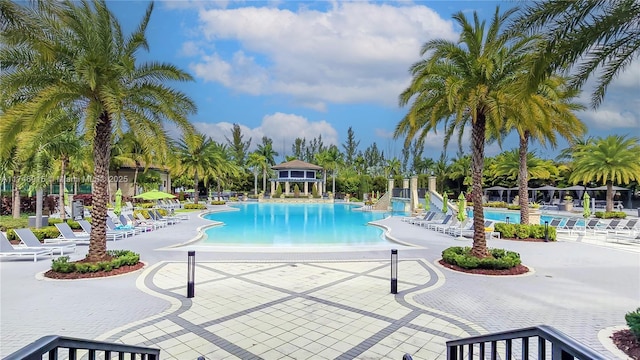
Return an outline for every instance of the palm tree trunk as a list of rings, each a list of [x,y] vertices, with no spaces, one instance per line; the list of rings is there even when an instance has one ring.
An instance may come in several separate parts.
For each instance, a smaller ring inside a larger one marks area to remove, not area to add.
[[[20,175],[18,171],[14,169],[14,174],[12,178],[12,201],[13,199],[12,214],[14,219],[20,219],[20,207],[21,203],[19,190],[18,181]]]
[[[59,188],[60,212],[60,217],[63,222],[67,221],[66,220],[65,197],[64,191],[65,189],[65,178],[66,162],[64,158],[63,158],[61,162],[61,168]]]
[[[472,188],[471,199],[473,203],[473,213],[474,217],[473,222],[474,231],[473,240],[473,244],[471,254],[476,257],[483,258],[488,255],[484,226],[484,218],[482,198],[483,194],[482,189],[482,184],[484,160],[485,130],[486,122],[485,115],[480,113],[472,126]]]
[[[254,195],[257,195],[257,173],[258,172],[254,171]]]
[[[103,112],[100,117],[96,127],[93,150],[94,166],[94,175],[92,181],[92,208],[91,212],[92,220],[92,224],[88,254],[86,258],[92,262],[96,262],[108,260],[108,256],[106,250],[106,224],[108,193],[108,188],[109,184],[108,179],[111,139],[111,121],[108,113]]]
[[[267,169],[263,167],[263,191],[266,195],[266,175]]]
[[[194,203],[197,204],[198,204],[199,197],[198,182],[199,181],[198,176],[197,170],[195,170],[194,175]]]
[[[133,183],[134,189],[133,196],[136,196],[137,194],[137,184],[138,170],[139,168],[137,162],[136,165],[134,173],[134,179]]]
[[[613,211],[613,198],[614,194],[613,189],[613,185],[612,181],[607,181],[606,186],[607,186],[606,195],[606,209],[604,210],[608,211],[606,212]]]
[[[336,171],[338,170],[334,168],[333,172],[332,173],[332,190],[335,197],[336,189]]]
[[[529,132],[525,131],[522,137],[520,137],[519,152],[519,161],[520,163],[518,176],[519,186],[519,200],[521,224],[529,224],[528,195],[528,180],[527,157],[528,148]]]

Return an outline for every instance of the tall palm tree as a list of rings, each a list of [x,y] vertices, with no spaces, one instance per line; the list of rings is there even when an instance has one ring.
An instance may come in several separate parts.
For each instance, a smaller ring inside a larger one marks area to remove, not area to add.
[[[195,111],[195,105],[186,95],[163,84],[164,81],[191,81],[191,76],[172,65],[158,62],[146,62],[136,59],[139,51],[149,49],[145,33],[153,10],[153,2],[149,6],[138,27],[128,37],[123,34],[121,25],[103,0],[77,2],[68,0],[58,1],[47,0],[33,5],[12,5],[14,21],[5,26],[0,50],[1,66],[0,76],[3,86],[3,97],[9,105],[5,110],[0,128],[0,137],[11,143],[24,123],[34,123],[36,128],[46,129],[46,115],[57,107],[79,109],[85,118],[77,119],[77,128],[83,128],[86,136],[92,140],[94,172],[92,182],[93,199],[92,214],[93,223],[87,260],[92,261],[107,261],[106,244],[106,219],[109,157],[113,130],[126,127],[135,132],[150,132],[161,127],[163,120],[172,121],[185,130],[192,128],[185,116]]]
[[[266,193],[266,186],[267,174],[269,167],[275,165],[275,157],[279,155],[273,148],[273,143],[271,139],[263,135],[262,139],[262,143],[258,145],[256,151],[260,154],[265,157],[266,161],[266,166],[263,167],[263,188]]]
[[[331,145],[325,152],[327,153],[326,164],[331,169],[332,175],[332,190],[335,195],[336,189],[336,176],[338,167],[344,164],[343,159],[343,155],[340,151],[337,146]]]
[[[572,101],[578,94],[577,89],[566,87],[566,79],[559,76],[550,76],[540,83],[536,92],[530,93],[524,93],[520,108],[515,109],[515,113],[509,116],[503,129],[504,135],[513,129],[519,134],[519,171],[518,175],[520,216],[522,224],[529,224],[528,187],[528,146],[530,141],[536,140],[543,145],[549,144],[552,148],[557,145],[557,135],[570,140],[583,136],[586,132],[586,125],[575,116],[574,111],[583,110],[583,106]],[[526,80],[526,75],[520,78]]]
[[[174,146],[174,154],[179,162],[183,172],[191,176],[194,183],[194,203],[198,204],[199,198],[199,187],[200,176],[204,176],[212,168],[213,162],[213,157],[218,155],[213,153],[215,144],[213,140],[204,134],[193,131],[193,132],[184,132],[182,138],[177,141]]]
[[[251,168],[251,170],[254,175],[254,195],[257,195],[257,182],[258,174],[259,170],[264,169],[268,166],[266,159],[263,155],[256,152],[253,152],[249,154],[247,161],[247,165]],[[267,190],[263,188],[264,192]]]
[[[606,211],[613,211],[613,186],[614,182],[621,184],[627,184],[631,181],[640,179],[640,158],[637,156],[640,152],[640,139],[636,137],[630,137],[619,135],[612,135],[605,138],[598,138],[594,141],[578,147],[574,153],[573,171],[570,176],[570,180],[574,185],[580,182],[585,183],[592,181],[601,182],[607,186],[606,199]]]
[[[241,168],[237,165],[235,160],[226,145],[218,143],[214,141],[209,152],[209,166],[203,178],[206,185],[211,180],[215,179],[217,183],[218,196],[219,200],[221,196],[221,187],[230,177],[239,176]]]
[[[516,9],[511,9],[501,14],[498,7],[486,32],[485,22],[480,20],[475,12],[471,23],[462,11],[452,17],[462,30],[458,42],[437,39],[425,43],[421,50],[421,56],[429,55],[411,67],[412,83],[400,94],[400,106],[411,103],[408,113],[396,127],[395,136],[405,135],[407,144],[417,136],[421,139],[442,124],[445,129],[445,148],[456,129],[461,140],[466,125],[471,125],[472,177],[472,198],[474,209],[474,232],[472,254],[477,257],[488,256],[484,231],[484,217],[482,205],[482,179],[486,133],[496,134],[501,127],[518,91],[513,80],[520,74],[528,53],[532,52],[533,44],[532,39],[504,31],[503,26]]]
[[[611,81],[627,69],[640,54],[640,27],[637,22],[640,17],[640,3],[636,0],[548,0],[530,2],[514,25],[514,31],[519,32],[527,31],[542,35],[546,41],[538,53],[535,65],[531,70],[531,87],[535,89],[540,80],[560,69],[576,69],[573,84],[581,86],[593,75],[597,75],[597,84],[592,96],[592,103],[594,107],[600,104]]]

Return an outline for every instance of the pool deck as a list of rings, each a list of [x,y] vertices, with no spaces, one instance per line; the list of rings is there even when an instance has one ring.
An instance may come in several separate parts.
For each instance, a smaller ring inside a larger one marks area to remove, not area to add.
[[[640,243],[611,240],[601,235],[562,235],[557,242],[546,243],[489,239],[488,245],[520,252],[524,264],[535,270],[527,276],[505,277],[476,276],[451,271],[436,264],[442,250],[453,245],[471,245],[471,239],[462,241],[403,222],[397,217],[376,221],[389,229],[392,237],[416,246],[391,245],[387,248],[365,249],[336,249],[249,251],[245,249],[208,250],[197,245],[171,246],[197,238],[199,227],[211,223],[192,214],[191,219],[169,227],[108,244],[109,249],[129,249],[139,253],[147,265],[142,271],[112,278],[74,281],[44,280],[39,274],[51,267],[48,257],[35,263],[31,259],[0,261],[0,356],[5,356],[42,336],[54,334],[159,347],[163,359],[272,359],[401,359],[405,352],[417,359],[445,359],[445,341],[466,336],[546,324],[554,327],[611,359],[618,358],[599,334],[609,328],[624,325],[624,315],[640,305]],[[196,249],[196,282],[194,298],[186,298],[186,257],[189,249]],[[389,273],[389,248],[399,248],[399,294],[390,294]],[[87,246],[80,246],[71,259],[79,259],[85,255]]]

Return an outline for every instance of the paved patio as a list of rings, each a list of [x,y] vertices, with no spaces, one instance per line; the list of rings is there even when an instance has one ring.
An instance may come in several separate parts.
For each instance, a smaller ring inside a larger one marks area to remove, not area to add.
[[[618,357],[606,349],[598,337],[598,332],[605,328],[624,324],[624,314],[638,307],[640,300],[640,245],[609,241],[595,236],[566,236],[554,243],[531,243],[492,239],[488,246],[505,248],[520,252],[525,264],[536,270],[531,275],[518,277],[482,277],[453,272],[436,265],[442,250],[448,246],[471,244],[470,240],[460,241],[390,218],[377,222],[390,229],[390,236],[416,246],[391,246],[374,250],[346,248],[312,252],[287,250],[262,252],[231,249],[208,251],[194,244],[177,248],[169,246],[196,238],[197,228],[210,222],[192,215],[191,220],[167,228],[108,244],[110,248],[124,248],[139,252],[148,265],[143,271],[114,278],[76,281],[54,281],[37,279],[36,274],[50,268],[50,261],[0,261],[0,356],[4,356],[44,335],[55,334],[161,347],[163,359],[194,359],[201,355],[208,359],[400,359],[405,352],[417,359],[444,359],[446,340],[465,336],[545,324],[553,326],[612,359]],[[186,299],[186,252],[189,248],[197,251],[195,298]],[[392,247],[400,249],[399,295],[389,294],[389,251]],[[82,257],[87,248],[80,247],[74,258]]]

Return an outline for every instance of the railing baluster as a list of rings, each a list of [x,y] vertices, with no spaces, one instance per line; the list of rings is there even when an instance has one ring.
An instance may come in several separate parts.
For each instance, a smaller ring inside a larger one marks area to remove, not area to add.
[[[522,360],[528,360],[529,356],[529,339],[528,337],[524,337],[523,339],[522,337],[522,357],[521,355]]]
[[[456,360],[457,358],[457,346],[448,346],[447,349],[447,359],[450,360]]]
[[[484,360],[485,358],[485,343],[483,342],[482,341],[479,345],[479,360]]]
[[[464,345],[460,345],[458,351],[458,360],[464,360]]]
[[[545,360],[546,358],[546,342],[544,338],[540,337],[538,337],[538,359],[541,360]]]
[[[69,348],[69,360],[76,360],[77,356],[77,349],[75,348]]]
[[[135,353],[131,353],[130,356],[130,360],[136,360],[136,355]]]
[[[497,341],[491,341],[491,360],[497,360]]]
[[[505,356],[506,360],[511,360],[512,356],[512,340],[510,339],[508,339],[504,341],[506,346],[505,349]]]
[[[104,352],[104,356],[105,360],[111,360],[111,351],[109,350],[105,350]]]
[[[55,349],[53,349],[48,352],[48,359],[51,360],[57,360],[58,358],[57,354],[58,352],[57,348]]]
[[[88,354],[89,360],[96,360],[96,351],[92,349],[90,349]]]
[[[123,352],[119,352],[118,359],[121,360],[125,360],[125,353]]]
[[[473,356],[474,350],[473,352],[474,346],[474,344],[469,344],[468,349],[468,360],[473,360]]]

